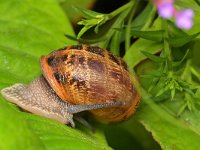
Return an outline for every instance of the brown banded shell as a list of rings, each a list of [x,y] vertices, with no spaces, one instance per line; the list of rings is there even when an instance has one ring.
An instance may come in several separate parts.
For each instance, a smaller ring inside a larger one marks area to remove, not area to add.
[[[129,103],[128,105],[116,106],[109,108],[96,109],[91,111],[94,116],[100,120],[108,122],[115,122],[125,120],[131,116],[135,112],[135,108],[138,103],[140,99],[140,96],[134,85],[134,84],[128,71],[126,63],[120,58],[115,56],[106,50],[100,48],[96,46],[80,45],[76,45],[74,46],[68,47],[53,52],[48,55],[41,57],[41,65],[43,74],[52,88],[62,100],[66,101],[73,104],[98,104],[110,102],[121,101],[125,101]]]

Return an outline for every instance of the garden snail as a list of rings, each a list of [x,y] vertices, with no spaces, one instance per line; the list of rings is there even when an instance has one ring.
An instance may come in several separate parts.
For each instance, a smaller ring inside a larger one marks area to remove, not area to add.
[[[135,87],[127,68],[126,63],[119,57],[115,56],[109,52],[96,46],[82,45],[75,45],[54,51],[47,55],[41,57],[40,62],[43,75],[34,80],[29,85],[21,84],[15,84],[10,87],[4,88],[0,93],[9,101],[32,113],[51,118],[66,124],[70,123],[74,127],[73,114],[87,110],[91,112],[96,119],[105,122],[117,122],[128,119],[135,111],[136,107],[140,100],[140,95]]]

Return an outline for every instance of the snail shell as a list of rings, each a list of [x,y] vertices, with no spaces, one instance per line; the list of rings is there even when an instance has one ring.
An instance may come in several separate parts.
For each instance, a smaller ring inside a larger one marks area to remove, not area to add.
[[[106,108],[95,110],[91,110],[92,114],[97,118],[104,121],[109,122],[114,122],[124,120],[128,118],[134,113],[135,109],[140,97],[134,86],[129,73],[127,67],[126,63],[119,57],[117,57],[105,50],[95,46],[79,45],[75,46],[71,46],[61,50],[55,51],[46,56],[41,57],[41,68],[42,68],[44,77],[46,78],[50,85],[61,99],[70,103],[75,104],[97,104],[113,102],[118,101],[124,101],[130,103],[127,105],[110,108]]]

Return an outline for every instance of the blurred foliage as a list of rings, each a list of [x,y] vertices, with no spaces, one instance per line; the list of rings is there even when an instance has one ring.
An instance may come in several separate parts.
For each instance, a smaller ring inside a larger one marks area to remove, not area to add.
[[[77,128],[75,129],[46,118],[23,112],[16,106],[6,102],[1,96],[0,99],[0,149],[4,150],[19,149],[67,149],[116,149],[120,150],[125,149],[153,150],[165,149],[186,150],[184,149],[195,150],[199,149],[200,136],[200,84],[199,38],[200,10],[198,1],[188,0],[180,0],[175,3],[177,8],[191,8],[195,11],[194,26],[191,30],[185,31],[179,29],[174,25],[173,20],[164,20],[157,15],[156,11],[151,2],[132,0],[109,13],[101,13],[91,10],[87,10],[96,2],[93,0],[86,0],[82,1],[76,0],[28,0],[7,0],[9,1],[0,0],[0,78],[0,89],[18,82],[27,83],[36,77],[41,73],[39,66],[39,57],[61,47],[79,42],[93,44],[103,47],[124,58],[128,65],[131,72],[135,71],[141,83],[142,101],[134,117],[125,122],[111,125],[103,125],[91,120],[92,124],[96,130],[95,134],[81,125],[77,123]],[[79,18],[83,17],[78,23],[82,28],[76,37],[67,15],[73,23]]]

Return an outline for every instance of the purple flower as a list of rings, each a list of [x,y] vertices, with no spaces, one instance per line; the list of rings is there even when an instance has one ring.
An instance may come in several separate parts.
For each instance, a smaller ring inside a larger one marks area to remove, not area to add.
[[[174,12],[174,8],[173,3],[164,3],[158,6],[158,13],[161,17],[166,18],[171,18],[172,17]]]
[[[177,27],[185,29],[189,29],[193,26],[193,22],[192,17],[193,19],[194,14],[193,10],[189,9],[185,9],[187,10],[181,10],[183,11],[176,12],[176,23]]]
[[[158,10],[158,14],[163,18],[169,19],[170,18],[174,17],[176,20],[176,26],[180,28],[186,29],[190,29],[193,25],[193,18],[194,14],[193,10],[189,9],[179,11],[177,10],[176,9],[174,5],[174,0],[153,0],[154,5],[156,6]]]

